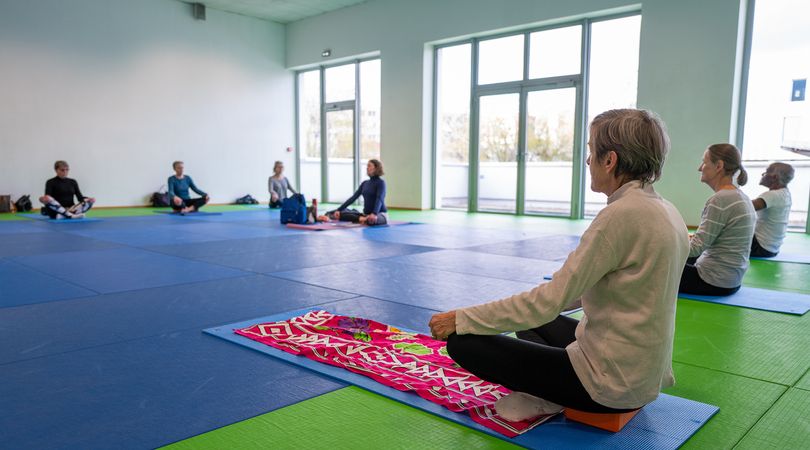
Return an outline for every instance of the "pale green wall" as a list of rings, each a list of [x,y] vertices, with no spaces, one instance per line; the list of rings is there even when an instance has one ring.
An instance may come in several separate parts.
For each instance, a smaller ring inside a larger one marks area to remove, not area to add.
[[[283,25],[209,9],[206,22],[193,19],[190,5],[172,0],[1,0],[0,9],[0,193],[42,195],[46,179],[53,176],[53,160],[67,159],[85,194],[94,195],[101,206],[145,204],[149,195],[167,182],[173,159],[185,160],[188,171],[215,202],[229,202],[247,193],[267,200],[267,181],[274,159],[285,159],[288,167],[294,167],[294,154],[284,150],[294,145],[294,75],[285,68],[285,29]]]
[[[424,75],[430,69],[426,51],[429,43],[492,31],[567,20],[622,9],[637,8],[639,4],[618,0],[572,0],[564,2],[552,0],[373,0],[366,3],[287,25],[287,67],[296,68],[323,63],[360,54],[379,51],[382,59],[382,157],[388,169],[389,203],[396,206],[426,208],[430,205],[430,123],[430,78]],[[708,144],[728,140],[731,128],[740,0],[650,0],[643,3],[638,104],[658,112],[669,125],[673,146],[659,191],[678,206],[688,223],[696,224],[709,190],[700,184],[696,169],[702,153]],[[332,59],[324,60],[319,54],[325,48],[333,49]]]

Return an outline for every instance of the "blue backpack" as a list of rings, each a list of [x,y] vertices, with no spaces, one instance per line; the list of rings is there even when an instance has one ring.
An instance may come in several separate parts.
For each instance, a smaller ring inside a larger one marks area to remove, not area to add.
[[[289,198],[283,199],[280,214],[280,220],[282,224],[292,223],[297,224],[305,224],[307,220],[307,208],[305,198],[302,194],[294,194]]]

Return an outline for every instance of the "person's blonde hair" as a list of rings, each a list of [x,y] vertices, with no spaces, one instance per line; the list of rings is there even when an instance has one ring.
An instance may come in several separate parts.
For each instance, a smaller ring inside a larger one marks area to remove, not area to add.
[[[372,176],[382,176],[384,175],[384,171],[383,164],[380,160],[376,159],[370,159],[368,162],[374,165],[375,169],[374,174],[373,172]]]
[[[744,186],[747,182],[748,178],[747,171],[742,167],[741,153],[734,145],[727,143],[712,144],[708,148],[709,158],[713,164],[723,160],[724,175],[731,176],[738,171],[740,172],[737,178],[737,185]]]
[[[648,110],[632,109],[614,109],[602,113],[595,117],[590,126],[590,143],[595,157],[601,162],[611,150],[617,154],[618,159],[614,175],[618,178],[624,177],[628,180],[638,180],[644,183],[653,183],[661,177],[662,169],[670,146],[670,142],[665,125],[658,115]]]

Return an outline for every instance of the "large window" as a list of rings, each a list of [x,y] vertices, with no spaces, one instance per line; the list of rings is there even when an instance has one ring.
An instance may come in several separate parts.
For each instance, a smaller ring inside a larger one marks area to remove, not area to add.
[[[331,202],[342,202],[353,193],[360,181],[366,178],[365,166],[369,158],[380,158],[380,59],[374,59],[298,72],[298,137],[300,185],[301,190],[308,199],[316,198]]]
[[[640,15],[632,15],[597,21],[586,20],[551,28],[530,30],[509,35],[475,39],[439,47],[435,53],[435,207],[523,214],[544,214],[580,217],[597,213],[605,205],[605,197],[590,194],[584,163],[586,136],[585,110],[589,119],[605,109],[635,106],[639,47]]]
[[[789,185],[792,197],[792,207],[789,224],[793,229],[810,229],[808,222],[808,208],[810,192],[810,103],[805,95],[806,81],[810,76],[810,35],[807,31],[807,17],[810,12],[810,4],[805,0],[769,0],[756,2],[754,16],[742,144],[741,148],[745,166],[749,173],[749,183],[742,188],[751,198],[755,198],[767,188],[758,185],[760,175],[771,162],[779,161],[791,164],[795,170],[795,178]]]

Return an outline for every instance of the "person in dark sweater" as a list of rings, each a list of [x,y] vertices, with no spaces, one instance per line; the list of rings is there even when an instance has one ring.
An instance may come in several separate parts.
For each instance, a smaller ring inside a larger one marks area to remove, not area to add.
[[[176,174],[169,177],[167,182],[168,188],[168,194],[171,200],[171,205],[173,209],[181,214],[198,211],[200,207],[208,203],[209,199],[208,194],[198,188],[194,183],[191,177],[184,174],[184,163],[181,161],[175,161],[172,166]],[[190,189],[202,197],[200,198],[191,199],[189,192]]]
[[[41,214],[46,215],[52,219],[79,219],[83,218],[85,213],[90,210],[95,202],[94,198],[83,196],[76,180],[67,177],[70,169],[69,165],[66,161],[61,160],[54,162],[54,169],[57,175],[46,182],[45,194],[38,199],[44,205],[41,209]],[[78,202],[74,202],[74,197]]]
[[[384,173],[382,162],[376,159],[369,159],[367,166],[367,174],[370,178],[362,183],[354,194],[347,200],[336,210],[327,213],[327,217],[334,220],[349,221],[356,223],[363,223],[370,226],[387,224],[388,220],[387,213],[387,209],[384,202],[386,194],[386,186],[384,181],[381,177]],[[349,206],[361,196],[363,197],[363,209],[362,213],[353,209],[348,209]]]

